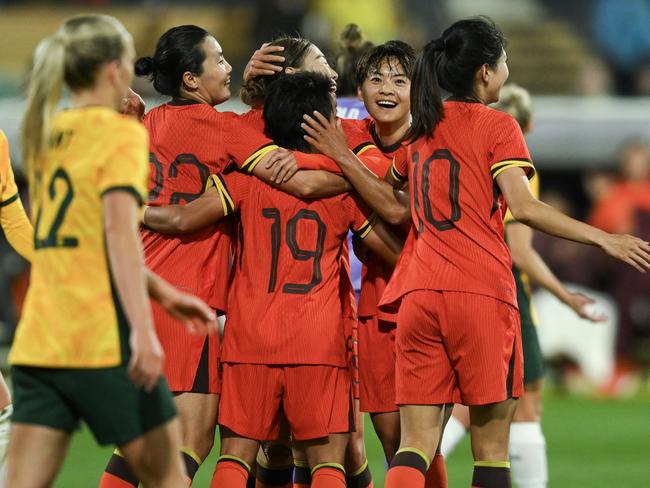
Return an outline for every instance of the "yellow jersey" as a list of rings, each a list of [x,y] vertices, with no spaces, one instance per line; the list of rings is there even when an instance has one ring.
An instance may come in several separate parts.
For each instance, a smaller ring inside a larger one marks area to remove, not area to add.
[[[529,181],[530,190],[532,195],[537,199],[539,199],[539,181],[538,174],[537,171]],[[504,223],[509,223],[515,220],[509,208],[504,219]]]
[[[32,227],[26,215],[19,196],[18,189],[15,182],[13,171],[11,166],[8,141],[4,133],[0,130],[0,225],[7,239],[14,249],[26,259],[31,261],[33,250],[33,236]]]
[[[116,366],[129,360],[128,338],[129,328],[112,279],[105,242],[103,195],[114,190],[132,192],[141,204],[146,196],[148,170],[148,136],[145,128],[135,120],[105,107],[87,107],[60,112],[54,119],[50,144],[39,164],[32,183],[34,236],[34,249],[30,285],[9,358],[10,364],[62,368],[95,368]]]

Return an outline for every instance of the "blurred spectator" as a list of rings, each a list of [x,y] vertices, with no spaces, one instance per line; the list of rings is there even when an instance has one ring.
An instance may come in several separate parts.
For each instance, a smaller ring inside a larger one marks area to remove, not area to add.
[[[598,47],[611,67],[618,93],[622,95],[632,95],[637,94],[639,90],[640,76],[650,60],[650,0],[598,0],[595,7],[594,16],[594,39]]]
[[[593,193],[596,198],[589,221],[593,225],[609,232],[634,234],[650,242],[650,148],[643,140],[632,140],[625,145],[620,152],[619,161],[619,174],[610,182],[591,183]],[[609,277],[610,291],[616,300],[620,310],[617,349],[620,360],[632,359],[650,364],[648,349],[650,345],[650,276],[638,272],[630,266],[613,263],[611,273]]]

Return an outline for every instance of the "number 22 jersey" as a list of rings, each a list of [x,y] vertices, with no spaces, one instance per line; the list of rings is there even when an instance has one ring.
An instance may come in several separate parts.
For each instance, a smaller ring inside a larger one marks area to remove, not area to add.
[[[468,292],[490,296],[517,307],[516,291],[511,270],[511,258],[503,236],[503,220],[505,213],[505,203],[494,178],[510,167],[521,167],[531,178],[535,171],[521,130],[513,117],[478,103],[446,101],[444,105],[444,119],[437,125],[432,138],[421,138],[411,144],[395,159],[393,171],[400,175],[408,175],[410,186],[411,213],[417,236],[410,252],[401,256],[390,282],[382,298],[382,305],[391,304],[410,291],[424,289]]]
[[[222,362],[265,364],[314,364],[347,367],[346,338],[342,308],[340,272],[347,232],[351,230],[363,238],[371,231],[373,217],[357,197],[349,194],[314,200],[302,200],[272,187],[253,176],[233,172],[226,175],[215,175],[210,178],[217,189],[226,215],[240,209],[240,232],[235,267],[235,277],[229,293],[229,308],[222,346]]]

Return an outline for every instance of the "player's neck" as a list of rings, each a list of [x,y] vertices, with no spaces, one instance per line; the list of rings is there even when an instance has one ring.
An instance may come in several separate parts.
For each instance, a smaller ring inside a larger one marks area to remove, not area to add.
[[[89,89],[80,90],[73,93],[71,99],[71,104],[73,108],[81,108],[95,106],[101,106],[117,110],[120,108],[116,102],[116,94],[111,90],[107,90],[102,87],[97,86]]]
[[[383,123],[375,122],[375,132],[382,146],[387,147],[401,142],[410,126],[410,117],[408,117],[403,120],[393,122]]]
[[[188,91],[183,88],[179,89],[179,96],[178,98],[187,100],[191,100],[203,104],[207,104],[213,107],[215,104],[203,94],[199,91]]]

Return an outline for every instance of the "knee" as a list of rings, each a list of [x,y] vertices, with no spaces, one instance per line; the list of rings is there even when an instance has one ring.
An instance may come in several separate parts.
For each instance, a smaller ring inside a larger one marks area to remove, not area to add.
[[[182,437],[182,447],[193,451],[203,462],[214,446],[214,431],[206,430],[202,432],[192,431],[184,431]]]
[[[472,447],[473,455],[475,460],[490,461],[508,460],[508,439],[494,438],[482,438],[479,442],[472,441]]]
[[[262,455],[264,459],[263,459],[270,469],[277,469],[284,468],[287,466],[293,465],[293,454],[290,446],[283,443],[271,443],[264,445],[260,453],[258,453],[258,458]]]
[[[355,471],[357,469],[366,461],[365,445],[363,436],[355,432],[351,435],[346,449],[345,462],[347,470]]]

